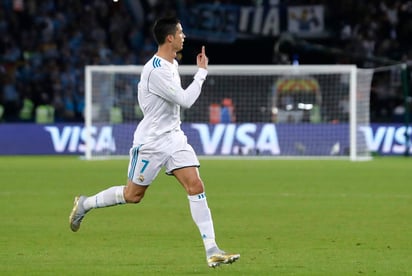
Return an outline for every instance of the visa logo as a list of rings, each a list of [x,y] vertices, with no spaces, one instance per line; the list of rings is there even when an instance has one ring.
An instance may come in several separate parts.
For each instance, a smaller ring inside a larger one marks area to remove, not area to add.
[[[204,154],[208,155],[221,154],[225,155],[238,154],[239,148],[243,153],[247,153],[253,150],[257,150],[261,153],[269,153],[273,155],[280,155],[280,149],[275,124],[264,124],[260,130],[256,124],[251,123],[239,124],[241,125],[231,124],[218,124],[213,127],[213,131],[209,131],[209,124],[191,124],[191,127],[197,131],[199,135],[203,149]]]
[[[92,126],[90,129],[90,133],[89,138],[86,128],[78,126],[64,126],[61,130],[56,126],[46,126],[45,129],[50,135],[53,145],[55,151],[59,153],[66,152],[74,153],[79,152],[85,152],[86,142],[88,137],[91,148],[96,152],[108,151],[112,152],[116,152],[116,146],[112,131],[112,126],[104,126],[98,129],[97,127]]]
[[[366,127],[360,127],[359,129],[363,134],[365,138],[368,149],[373,152],[379,152],[383,154],[401,154],[405,152],[406,148],[406,136],[404,135],[409,135],[410,138],[412,134],[412,127],[407,128],[404,126],[399,127],[391,126],[381,126],[376,128],[375,133],[373,133],[373,129],[368,126]],[[408,146],[412,154],[411,140],[409,140]]]

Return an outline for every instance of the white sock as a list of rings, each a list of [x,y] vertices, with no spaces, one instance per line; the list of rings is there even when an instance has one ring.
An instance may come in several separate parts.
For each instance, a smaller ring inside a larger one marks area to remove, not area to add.
[[[95,195],[89,197],[85,199],[84,203],[83,201],[83,206],[85,209],[87,211],[94,208],[98,208],[107,207],[120,204],[124,204],[126,203],[123,192],[125,186],[114,186],[100,192]]]
[[[188,197],[190,205],[191,215],[199,230],[203,241],[206,252],[216,249],[217,250],[218,248],[215,241],[215,236],[213,223],[211,213],[207,203],[205,192],[200,194],[191,196],[189,195]]]

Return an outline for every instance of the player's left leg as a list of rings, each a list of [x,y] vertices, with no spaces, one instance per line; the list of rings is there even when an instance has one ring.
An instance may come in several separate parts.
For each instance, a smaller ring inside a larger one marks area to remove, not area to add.
[[[78,196],[75,198],[74,205],[69,217],[70,229],[75,232],[79,230],[82,221],[84,217],[91,209],[107,207],[128,203],[139,203],[143,198],[148,187],[161,169],[162,163],[157,161],[159,158],[147,154],[143,147],[135,147],[130,150],[130,158],[128,170],[128,177],[127,186],[114,186],[99,192],[96,194],[88,197],[86,196]]]
[[[148,186],[144,186],[138,185],[134,183],[129,179],[127,186],[114,186],[104,190],[92,196],[79,196],[75,197],[74,204],[73,208],[69,217],[70,228],[73,232],[77,232],[84,217],[91,209],[107,207],[128,203],[137,203],[141,201],[144,196],[146,190]]]

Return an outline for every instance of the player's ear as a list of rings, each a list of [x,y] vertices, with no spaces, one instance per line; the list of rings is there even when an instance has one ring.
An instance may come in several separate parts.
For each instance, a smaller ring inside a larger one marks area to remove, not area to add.
[[[170,34],[166,36],[166,42],[172,42],[174,38],[174,35],[172,34]]]

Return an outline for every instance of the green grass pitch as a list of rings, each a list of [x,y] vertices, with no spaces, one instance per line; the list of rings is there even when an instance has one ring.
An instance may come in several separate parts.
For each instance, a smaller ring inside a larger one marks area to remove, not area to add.
[[[197,229],[190,216],[186,194],[174,178],[161,173],[148,191],[144,200],[139,205],[125,205],[91,211],[85,219],[79,232],[73,233],[69,230],[68,219],[74,196],[80,193],[90,195],[113,185],[124,185],[126,180],[127,160],[85,161],[75,157],[0,157],[0,275],[260,275],[412,275],[412,158],[379,158],[366,162],[317,160],[201,160],[201,175],[205,183],[208,200],[213,215],[217,240],[222,249],[241,254],[240,260],[234,264],[212,269],[207,267],[202,243]]]

